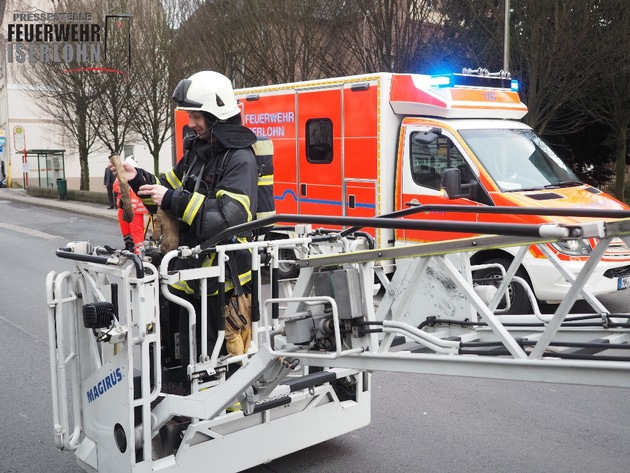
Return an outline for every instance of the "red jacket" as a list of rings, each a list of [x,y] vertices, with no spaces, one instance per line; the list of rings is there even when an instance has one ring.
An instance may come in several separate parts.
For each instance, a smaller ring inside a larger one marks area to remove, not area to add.
[[[133,212],[136,214],[144,214],[148,213],[148,212],[142,201],[135,193],[131,188],[129,188],[130,198],[132,205]],[[116,206],[121,209],[120,198],[120,183],[117,177],[113,185],[113,191],[117,194],[116,201]]]

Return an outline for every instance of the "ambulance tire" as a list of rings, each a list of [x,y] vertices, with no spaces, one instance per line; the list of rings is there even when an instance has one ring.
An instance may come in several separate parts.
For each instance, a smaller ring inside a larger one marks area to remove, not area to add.
[[[511,283],[508,289],[511,304],[510,309],[501,313],[510,315],[519,314],[527,314],[532,312],[532,307],[525,289],[519,283]],[[492,284],[498,287],[502,279],[502,274],[498,268],[488,268],[473,272],[473,280],[486,279],[496,279],[496,282],[481,282],[478,284]],[[511,262],[508,258],[493,258],[483,262],[483,264],[501,264],[506,270],[510,266]],[[525,280],[531,287],[531,283],[525,270],[521,266],[516,273],[517,276]],[[499,303],[498,309],[505,307],[505,303]]]
[[[278,279],[294,279],[298,277],[299,273],[299,268],[296,264],[286,263],[281,262],[278,266]],[[292,249],[288,248],[279,248],[279,260],[297,260],[295,253]]]

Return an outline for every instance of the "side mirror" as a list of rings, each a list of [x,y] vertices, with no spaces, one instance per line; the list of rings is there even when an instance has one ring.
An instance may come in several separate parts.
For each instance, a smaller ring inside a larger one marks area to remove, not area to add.
[[[413,140],[417,143],[427,145],[432,143],[437,140],[438,137],[442,135],[442,130],[439,128],[433,128],[423,133],[416,133]]]
[[[442,175],[441,187],[446,193],[449,199],[453,199],[457,198],[461,196],[461,191],[460,170],[457,168],[447,168]]]

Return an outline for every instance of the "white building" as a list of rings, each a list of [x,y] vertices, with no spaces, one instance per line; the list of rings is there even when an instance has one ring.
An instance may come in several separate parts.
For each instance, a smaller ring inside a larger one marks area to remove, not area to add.
[[[57,178],[66,178],[68,189],[80,189],[80,165],[77,145],[64,128],[51,117],[46,115],[37,105],[33,91],[37,84],[25,84],[24,78],[18,81],[18,77],[28,77],[28,68],[33,66],[27,61],[18,62],[16,44],[9,40],[12,33],[15,37],[16,24],[42,24],[40,15],[47,15],[55,11],[54,0],[6,0],[3,7],[0,2],[0,144],[0,160],[4,162],[5,173],[13,185],[25,186],[55,187]],[[103,191],[103,176],[109,153],[104,147],[93,152],[89,157],[90,191]],[[133,155],[139,166],[153,171],[153,159],[146,146],[141,141],[125,144],[124,156]],[[166,142],[160,154],[160,171],[165,171],[173,165],[173,153],[171,142]],[[95,18],[90,22],[103,24],[103,19]],[[80,14],[90,12],[72,12]]]

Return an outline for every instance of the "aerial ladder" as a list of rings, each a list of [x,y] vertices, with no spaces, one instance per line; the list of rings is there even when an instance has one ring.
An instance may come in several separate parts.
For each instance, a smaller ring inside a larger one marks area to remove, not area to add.
[[[49,272],[46,282],[55,445],[73,452],[79,465],[88,472],[193,472],[212,459],[212,472],[238,472],[363,427],[370,423],[373,370],[620,387],[630,387],[630,313],[611,313],[583,287],[609,244],[621,240],[630,247],[630,212],[548,208],[542,212],[589,217],[586,224],[501,225],[451,221],[427,222],[393,216],[373,218],[280,215],[231,229],[235,233],[278,222],[294,222],[299,236],[290,239],[227,244],[223,234],[195,248],[181,247],[157,258],[74,241],[57,251],[58,257],[74,261],[75,271]],[[224,286],[230,251],[245,248],[252,250],[252,343],[245,355],[221,356],[225,320],[222,312],[216,346],[212,350],[202,336],[198,346],[195,342],[196,324],[207,330],[207,300],[216,300],[224,307]],[[518,265],[533,244],[543,251],[572,286],[567,295],[552,314],[542,314],[526,282],[515,275]],[[460,231],[479,235],[472,238],[375,249],[364,227]],[[518,248],[514,261],[494,285],[473,280],[469,252],[509,246]],[[548,251],[546,243],[591,237],[598,241],[581,273],[573,275]],[[509,305],[509,284],[523,284],[529,292],[533,313],[518,315],[501,315]],[[189,310],[189,346],[180,346],[169,331],[168,318],[174,307]],[[201,312],[195,315],[193,305],[170,292],[168,286],[180,280],[200,280]],[[299,277],[294,281],[278,280],[279,255],[288,247],[298,255]],[[168,270],[174,258],[199,258],[215,252],[218,265],[176,271]],[[181,368],[172,361],[177,350],[190,350],[190,365]],[[219,278],[219,297],[206,299],[207,278]],[[569,313],[577,299],[584,299],[593,311],[583,314]],[[313,230],[313,225],[342,225],[344,230]],[[248,455],[224,455],[247,444]],[[394,270],[386,278],[382,273],[388,261]],[[261,282],[269,272],[270,284]]]

